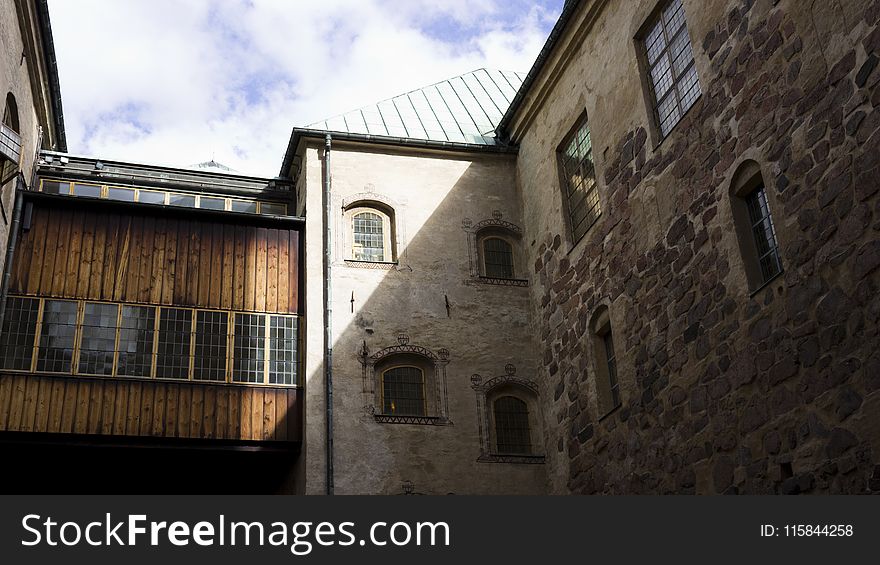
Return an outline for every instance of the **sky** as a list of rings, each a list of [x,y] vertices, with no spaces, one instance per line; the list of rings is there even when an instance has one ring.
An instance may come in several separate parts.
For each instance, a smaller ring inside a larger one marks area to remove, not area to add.
[[[562,9],[562,0],[49,0],[49,6],[60,76],[68,149],[72,154],[184,167],[213,159],[244,174],[276,177],[293,127],[306,125],[480,68],[528,72]]]

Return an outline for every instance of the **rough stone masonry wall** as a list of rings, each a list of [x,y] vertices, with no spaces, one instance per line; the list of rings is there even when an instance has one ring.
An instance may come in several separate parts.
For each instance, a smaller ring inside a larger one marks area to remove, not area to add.
[[[567,487],[574,493],[863,493],[880,491],[880,293],[880,197],[880,68],[880,1],[827,2],[810,10],[809,2],[729,1],[710,32],[691,30],[695,54],[712,76],[701,75],[703,95],[670,136],[652,152],[645,127],[636,127],[613,142],[599,168],[607,207],[605,215],[570,256],[558,231],[536,234],[541,245],[534,255],[542,350],[547,371],[552,448],[567,465]],[[750,297],[732,225],[729,191],[732,172],[745,157],[759,161],[770,196],[785,272],[771,284]],[[589,317],[601,303],[611,303],[617,351],[622,360],[623,406],[600,421],[596,412],[593,360],[585,339]],[[646,239],[643,226],[635,221],[636,193],[663,178],[663,199],[673,200],[673,211],[650,246],[633,242]]]

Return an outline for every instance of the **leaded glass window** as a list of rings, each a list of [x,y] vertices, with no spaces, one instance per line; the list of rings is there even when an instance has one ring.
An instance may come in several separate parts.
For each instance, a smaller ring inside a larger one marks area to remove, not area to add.
[[[151,377],[153,351],[153,347],[155,336],[155,323],[156,309],[152,307],[123,305],[119,341],[118,366],[117,372],[118,376],[139,377]]]
[[[763,283],[765,283],[780,273],[782,270],[775,230],[764,187],[760,186],[746,197],[746,201],[757,258]]]
[[[117,321],[119,312],[119,306],[115,304],[93,303],[86,303],[84,307],[81,335],[78,372],[82,374],[112,376],[113,369],[114,353],[116,346]]]
[[[78,304],[77,302],[65,301],[45,300],[37,363],[37,371],[44,372],[71,373],[75,341]]]
[[[506,241],[499,238],[494,237],[483,240],[483,252],[485,268],[485,276],[495,278],[512,279],[514,275],[513,264],[513,253],[512,246]]]
[[[684,9],[681,0],[669,0],[651,26],[644,40],[655,113],[662,137],[666,137],[699,97],[701,90],[687,28]]]
[[[353,216],[353,259],[362,261],[383,262],[386,256],[385,247],[384,219],[378,214],[370,212],[362,212]]]
[[[270,321],[269,368],[269,384],[296,385],[297,373],[297,353],[298,336],[297,319],[293,317],[281,316],[271,316]]]
[[[414,416],[425,416],[426,410],[424,388],[424,374],[420,368],[407,366],[393,368],[384,372],[382,377],[383,403],[384,413],[391,415]]]
[[[586,117],[569,139],[565,141],[560,152],[563,179],[562,186],[569,216],[572,239],[577,242],[596,221],[601,214],[601,209],[592,154],[592,149],[589,126]]]
[[[39,300],[27,298],[11,297],[7,301],[7,305],[2,330],[2,341],[0,341],[0,361],[3,369],[24,370],[31,370],[39,311]]]
[[[266,331],[265,316],[256,314],[236,314],[234,324],[233,372],[232,378],[234,382],[255,383],[263,383],[265,379],[265,345]]]
[[[523,400],[512,396],[503,396],[494,401],[494,410],[496,445],[498,453],[507,454],[527,454],[531,452],[529,417],[528,406]]]
[[[196,315],[196,325],[194,363],[194,372],[193,376],[194,380],[226,381],[228,329],[228,316],[227,312],[207,311],[198,311]]]
[[[160,314],[156,370],[156,378],[179,379],[189,379],[189,371],[192,330],[192,310],[171,308],[162,308]]]

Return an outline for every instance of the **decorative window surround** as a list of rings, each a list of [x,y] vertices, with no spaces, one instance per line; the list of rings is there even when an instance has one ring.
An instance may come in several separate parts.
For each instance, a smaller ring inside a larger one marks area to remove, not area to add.
[[[470,218],[465,218],[462,222],[462,229],[467,233],[470,273],[470,277],[463,284],[482,284],[502,286],[529,287],[529,281],[525,279],[515,278],[516,274],[523,271],[521,256],[519,252],[519,241],[522,235],[522,229],[514,223],[504,220],[502,212],[495,210],[491,219],[487,219],[474,224]],[[514,251],[514,278],[502,278],[485,276],[481,246],[483,240],[487,236],[501,237],[509,242]]]

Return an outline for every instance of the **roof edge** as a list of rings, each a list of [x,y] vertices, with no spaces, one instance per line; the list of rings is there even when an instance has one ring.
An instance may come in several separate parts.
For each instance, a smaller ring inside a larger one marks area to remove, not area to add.
[[[38,0],[35,2],[37,11],[44,56],[44,61],[48,78],[51,101],[50,102],[57,139],[57,147],[60,152],[67,152],[67,143],[65,130],[59,77],[58,72],[56,54],[49,15],[48,0]]]
[[[424,140],[420,139],[342,132],[295,127],[292,131],[291,137],[283,161],[279,177],[289,179],[289,174],[300,140],[304,138],[323,139],[328,135],[333,139],[399,147],[431,149],[445,151],[467,152],[501,154],[515,154],[519,151],[517,146],[507,144],[497,145],[491,145],[471,144],[459,142]]]
[[[510,139],[507,130],[514,116],[519,110],[527,94],[546,64],[573,16],[584,0],[570,0],[565,2],[563,9],[546,42],[516,95],[496,128],[496,136],[499,140],[506,141]]]

